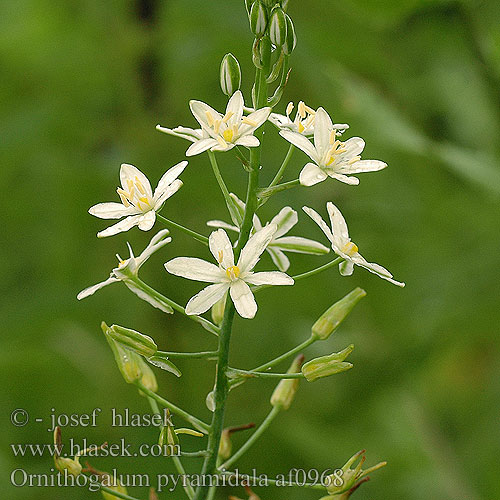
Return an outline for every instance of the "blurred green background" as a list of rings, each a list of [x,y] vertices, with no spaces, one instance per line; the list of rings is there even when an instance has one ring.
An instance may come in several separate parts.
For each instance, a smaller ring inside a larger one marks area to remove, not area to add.
[[[278,195],[262,209],[262,220],[267,221],[286,203],[298,209],[306,203],[325,214],[324,204],[331,199],[340,206],[365,257],[386,266],[408,286],[402,290],[358,268],[352,278],[341,278],[335,269],[288,289],[268,290],[259,295],[259,312],[255,322],[236,320],[231,356],[233,365],[251,368],[305,339],[314,320],[335,300],[359,285],[369,293],[330,341],[313,346],[306,355],[326,354],[354,342],[354,370],[313,384],[303,383],[292,409],[283,414],[260,443],[239,462],[240,469],[279,474],[293,467],[321,470],[339,466],[358,449],[367,448],[369,465],[385,459],[390,463],[355,494],[354,499],[500,499],[498,472],[500,373],[498,338],[500,275],[499,231],[500,163],[500,5],[497,1],[367,0],[290,2],[298,39],[288,87],[278,110],[283,111],[289,99],[327,108],[334,120],[352,125],[346,136],[359,135],[368,141],[364,158],[384,159],[390,167],[380,173],[362,175],[358,188],[331,181]],[[249,48],[252,42],[242,1],[166,0],[157,1],[7,0],[0,4],[0,56],[2,211],[1,394],[3,409],[0,458],[3,499],[83,499],[101,495],[82,489],[11,487],[9,473],[17,467],[38,475],[53,467],[50,457],[14,458],[9,443],[51,443],[47,430],[49,413],[87,413],[97,406],[104,410],[97,429],[63,428],[63,439],[116,442],[123,437],[135,445],[156,440],[156,430],[110,428],[110,407],[148,413],[147,402],[122,380],[98,325],[102,319],[147,332],[165,351],[213,348],[214,338],[178,314],[168,317],[135,298],[123,285],[115,285],[78,304],[76,292],[105,278],[115,263],[114,253],[126,254],[126,240],[139,252],[154,233],[131,232],[100,241],[94,235],[107,224],[85,213],[96,202],[114,200],[120,162],[134,163],[155,182],[167,168],[181,160],[189,143],[155,132],[155,124],[195,126],[187,104],[190,98],[202,99],[220,110],[226,105],[218,83],[218,67],[223,54],[231,50],[241,61],[247,102],[253,77]],[[166,216],[207,234],[206,219],[228,219],[206,156],[194,157],[182,177],[185,187],[163,208]],[[161,394],[208,420],[204,399],[213,384],[213,365],[202,361],[180,362],[182,379],[158,372]],[[142,277],[174,300],[184,303],[201,285],[168,275],[161,264],[176,255],[207,256],[206,248],[173,230],[174,243],[152,258]],[[253,381],[231,393],[227,422],[232,425],[261,420],[267,414],[274,381]],[[99,469],[133,473],[174,471],[168,459],[93,458],[91,463]],[[263,157],[262,183],[270,181],[288,147],[268,125]],[[229,188],[243,196],[245,174],[230,153],[219,158]],[[263,499],[318,499],[322,492],[287,488],[255,489]],[[316,266],[330,258],[291,256],[293,275]],[[302,213],[293,234],[323,239],[317,227]],[[8,421],[11,410],[24,407],[32,417],[28,426],[16,428]],[[287,175],[292,179],[307,159],[297,151]],[[129,488],[129,494],[147,499],[146,489]],[[188,438],[184,449],[199,449],[195,438]],[[241,489],[227,490],[218,496],[245,495]],[[189,470],[199,469],[199,460],[185,461]],[[243,434],[234,439],[235,447],[243,442]],[[271,266],[267,256],[261,267]]]

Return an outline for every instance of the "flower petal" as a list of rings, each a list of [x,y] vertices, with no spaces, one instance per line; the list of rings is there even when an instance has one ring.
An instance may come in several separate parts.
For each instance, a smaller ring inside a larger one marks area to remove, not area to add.
[[[229,100],[226,109],[226,114],[231,113],[233,114],[229,120],[230,123],[234,123],[239,124],[243,115],[243,108],[244,102],[242,93],[240,90],[236,90]]]
[[[112,276],[106,280],[92,286],[88,287],[80,292],[78,293],[77,298],[78,300],[82,300],[82,299],[92,295],[98,290],[113,283],[119,282],[120,280]]]
[[[142,216],[141,215],[138,225],[139,229],[143,231],[148,231],[153,227],[156,220],[156,212],[153,210],[151,210]]]
[[[154,307],[166,313],[171,314],[174,312],[171,306],[165,302],[159,297],[156,297],[147,293],[143,290],[137,286],[136,286],[134,282],[129,280],[125,280],[124,282],[127,287],[137,296]]]
[[[187,304],[185,311],[187,315],[198,315],[204,313],[209,309],[219,300],[225,295],[229,286],[229,282],[225,283],[219,283],[210,285],[191,298]]]
[[[278,269],[283,272],[287,271],[290,265],[290,262],[288,258],[279,248],[272,246],[268,246],[266,249],[270,255],[272,260]]]
[[[254,317],[257,311],[257,305],[253,294],[249,286],[242,280],[239,279],[231,283],[230,288],[230,292],[231,298],[239,315],[244,318],[251,319]]]
[[[301,208],[303,208],[304,212],[316,222],[320,228],[325,234],[332,244],[334,243],[334,238],[331,230],[326,223],[322,218],[316,211],[311,208],[305,206]]]
[[[406,286],[404,282],[399,282],[393,279],[393,275],[389,271],[383,267],[375,263],[371,263],[366,261],[360,254],[357,258],[353,258],[353,262],[361,267],[378,276],[398,286],[402,287]]]
[[[271,107],[265,107],[260,109],[249,114],[246,119],[250,123],[242,123],[239,129],[240,135],[246,135],[252,133],[257,129],[267,120],[269,116],[271,111]]]
[[[280,135],[288,141],[300,149],[305,153],[316,163],[320,163],[320,159],[314,146],[307,138],[302,135],[298,133],[285,130],[281,130]]]
[[[252,147],[257,147],[261,144],[258,138],[252,135],[244,135],[236,140],[235,143],[237,145],[249,148]]]
[[[277,230],[274,235],[274,239],[275,239],[287,233],[292,227],[296,225],[298,221],[298,217],[297,212],[290,207],[285,207],[269,222],[276,224]]]
[[[189,157],[197,155],[205,151],[218,144],[216,140],[212,138],[207,138],[205,139],[199,140],[195,142],[187,149],[185,154]]]
[[[284,251],[294,252],[299,253],[321,255],[329,253],[330,249],[316,241],[301,237],[290,236],[288,237],[282,237],[273,241],[268,248],[277,248]]]
[[[154,197],[157,200],[161,195],[178,177],[183,171],[188,164],[188,161],[183,161],[168,169],[165,173],[161,178],[155,190]]]
[[[328,177],[326,173],[314,163],[307,163],[303,168],[299,176],[299,180],[301,185],[306,186],[311,186],[323,181]]]
[[[138,225],[141,219],[142,219],[142,215],[133,215],[128,217],[98,233],[97,232],[97,237],[101,238],[110,236],[118,234],[118,233],[127,231],[136,225]]]
[[[333,129],[333,125],[331,120],[327,112],[321,107],[319,107],[315,115],[314,122],[314,145],[320,157],[323,158],[326,152],[331,148],[330,139],[330,134]]]
[[[217,220],[210,220],[212,221],[207,221],[206,225],[210,227],[219,228],[220,228],[237,232],[239,232],[239,228],[236,226],[230,224],[223,221]]]
[[[255,232],[250,238],[242,250],[237,265],[242,273],[252,270],[267,246],[272,239],[277,229],[276,224],[269,224],[259,231]]]
[[[335,238],[338,238],[346,241],[346,242],[350,240],[347,225],[343,216],[339,209],[331,202],[327,202],[327,209],[330,219],[333,234]]]
[[[120,172],[120,178],[122,187],[125,191],[129,191],[128,180],[135,182],[137,178],[147,193],[148,197],[152,197],[152,189],[149,181],[147,177],[138,169],[133,165],[125,163],[121,165]]]
[[[387,163],[377,160],[361,160],[349,165],[344,166],[339,170],[343,173],[351,174],[356,173],[369,172],[378,171],[383,169],[387,167]]]
[[[353,176],[348,176],[337,173],[333,173],[329,175],[331,176],[330,177],[340,181],[341,182],[351,185],[359,185],[359,179]]]
[[[213,130],[208,123],[207,114],[210,114],[214,120],[222,120],[223,116],[209,105],[200,101],[195,100],[191,100],[189,104],[192,113],[196,119],[200,124],[213,138],[217,137]]]
[[[271,285],[294,285],[294,279],[282,272],[276,271],[272,271],[270,272],[260,272],[254,273],[244,278],[245,282],[255,285],[262,285],[266,284]]]
[[[154,208],[155,211],[159,211],[167,199],[168,199],[174,194],[183,186],[183,182],[179,179],[176,179],[173,183],[166,187],[161,194],[155,201]],[[155,194],[156,197],[156,191]]]
[[[203,133],[202,129],[194,129],[180,126],[173,129],[171,129],[157,125],[156,130],[173,136],[182,138],[188,140],[192,142],[196,142],[203,137]]]
[[[122,203],[108,202],[104,203],[100,203],[93,206],[88,210],[90,214],[99,218],[106,219],[119,219],[126,216],[131,215],[138,213],[138,211],[134,206],[125,207]]]
[[[226,270],[229,267],[234,266],[234,257],[232,244],[228,237],[226,232],[222,229],[218,229],[218,230],[211,233],[209,237],[209,247],[212,254],[218,263],[222,265]]]
[[[198,258],[184,257],[178,257],[171,260],[165,264],[165,268],[169,273],[189,279],[197,281],[217,283],[223,281],[224,275],[220,268],[211,263]]]
[[[362,138],[358,137],[353,137],[344,142],[343,147],[346,151],[346,152],[342,154],[346,157],[350,158],[361,154],[365,146],[365,142]]]

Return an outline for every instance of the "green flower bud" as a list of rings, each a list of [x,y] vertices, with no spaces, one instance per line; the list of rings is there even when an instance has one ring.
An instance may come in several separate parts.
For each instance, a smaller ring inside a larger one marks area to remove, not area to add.
[[[115,357],[115,360],[122,375],[127,383],[134,383],[142,378],[142,374],[140,362],[142,361],[139,355],[132,351],[124,347],[113,339],[110,334],[110,329],[104,322],[100,325],[111,348]]]
[[[326,487],[329,495],[335,495],[335,498],[340,498],[336,496],[351,490],[353,491],[364,481],[359,481],[359,480],[371,473],[385,466],[388,462],[381,462],[365,470],[361,468],[366,459],[364,454],[366,450],[361,450],[350,458],[342,468],[341,467],[342,472],[341,476],[338,472],[327,477],[328,483]],[[350,467],[361,457],[360,461],[354,469]]]
[[[240,88],[241,82],[241,72],[239,62],[233,54],[229,53],[223,57],[220,68],[220,84],[223,93],[228,96],[232,96],[234,92]]]
[[[218,455],[221,460],[227,460],[231,456],[232,450],[232,445],[230,437],[230,433],[229,429],[225,429],[222,433],[219,448]]]
[[[271,41],[275,46],[280,47],[286,42],[287,36],[287,24],[284,11],[279,7],[275,7],[271,14],[270,23],[269,34]]]
[[[279,383],[273,393],[270,401],[272,406],[281,408],[282,410],[288,410],[292,402],[298,389],[299,379],[282,379]],[[295,358],[287,373],[298,373],[304,360],[304,355],[301,354]]]
[[[132,350],[141,355],[147,357],[153,356],[157,351],[157,345],[151,337],[140,333],[134,330],[119,326],[120,325],[112,325],[108,330],[108,335],[121,345]]]
[[[256,0],[253,4],[251,8],[250,15],[250,26],[252,31],[256,37],[261,37],[266,31],[268,20],[268,14],[266,9],[263,4],[260,0]]]
[[[158,386],[156,378],[153,371],[150,367],[140,356],[135,353],[133,353],[137,358],[136,360],[140,367],[142,375],[140,381],[143,386],[153,392],[155,392],[158,390]]]
[[[302,373],[309,382],[338,373],[345,371],[352,368],[353,364],[344,361],[354,348],[352,344],[340,352],[325,356],[316,358],[304,364],[302,368]]]
[[[347,317],[358,301],[366,295],[366,292],[360,288],[356,288],[347,295],[333,305],[326,311],[322,315],[315,323],[312,328],[312,337],[318,340],[326,340],[338,327],[343,320]]]
[[[287,31],[286,38],[285,42],[282,47],[283,51],[286,55],[290,55],[293,51],[296,45],[297,40],[294,25],[289,15],[285,14],[286,23]]]
[[[224,315],[225,308],[226,296],[224,296],[212,306],[211,313],[212,319],[215,324],[220,326],[222,322]]]

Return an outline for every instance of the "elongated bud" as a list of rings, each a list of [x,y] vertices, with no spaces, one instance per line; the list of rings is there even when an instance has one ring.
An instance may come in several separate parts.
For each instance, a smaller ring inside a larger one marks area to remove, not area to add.
[[[222,322],[224,315],[225,308],[226,296],[224,296],[212,306],[211,313],[212,319],[215,324],[220,326]]]
[[[249,14],[250,16],[251,8],[255,0],[245,0],[245,5],[247,12],[248,16]]]
[[[158,386],[156,377],[153,371],[147,363],[137,354],[133,353],[138,358],[137,363],[139,364],[142,375],[140,381],[143,386],[153,392],[155,392],[158,390]],[[139,390],[140,394],[143,393]]]
[[[292,20],[288,14],[285,14],[286,24],[287,29],[286,38],[285,42],[282,47],[283,51],[286,55],[290,55],[293,51],[296,45],[297,41],[294,25]]]
[[[241,83],[241,71],[239,63],[235,56],[233,54],[229,53],[223,57],[220,68],[220,84],[223,93],[228,96],[232,96],[235,91],[239,90]]]
[[[287,24],[285,14],[281,8],[282,7],[275,7],[271,13],[270,23],[269,34],[271,41],[275,46],[280,47],[286,42],[287,36]]]
[[[101,326],[109,345],[113,352],[118,367],[122,375],[127,383],[133,383],[141,379],[142,375],[141,367],[140,363],[141,359],[136,353],[124,347],[114,340],[109,333],[110,328],[103,322],[102,322]]]
[[[221,460],[226,460],[231,456],[232,450],[232,446],[229,429],[225,429],[222,433],[219,448],[218,455]]]
[[[353,364],[344,361],[354,348],[352,344],[340,352],[329,355],[316,358],[304,364],[302,368],[302,373],[309,382],[338,373],[345,371],[352,368]]]
[[[287,410],[290,406],[298,389],[299,379],[282,379],[279,383],[273,393],[270,402],[275,407],[279,407],[284,410]],[[287,373],[298,373],[304,360],[304,355],[301,354],[295,358]]]
[[[157,346],[153,339],[150,337],[134,330],[117,325],[113,325],[107,331],[108,335],[121,345],[132,350],[141,355],[147,357],[153,356],[157,351]]]
[[[338,327],[341,323],[349,314],[354,307],[366,294],[366,292],[360,288],[356,288],[325,311],[319,319],[315,323],[312,328],[312,337],[318,340],[326,340]]]
[[[263,4],[260,0],[256,0],[253,4],[251,8],[250,15],[250,25],[252,33],[258,38],[262,36],[266,32],[268,20],[268,14],[266,9]]]

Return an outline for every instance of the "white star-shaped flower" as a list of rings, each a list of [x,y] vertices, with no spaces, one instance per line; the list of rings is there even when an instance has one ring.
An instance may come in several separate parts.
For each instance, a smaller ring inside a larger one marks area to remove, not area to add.
[[[297,224],[298,220],[297,212],[290,207],[284,207],[270,222],[270,224],[275,224],[277,229],[266,249],[278,269],[283,272],[287,271],[290,265],[290,261],[284,252],[292,252],[306,254],[321,255],[329,253],[329,249],[320,243],[306,238],[293,236],[283,236],[287,233]],[[227,229],[239,233],[239,227],[219,220],[213,220],[207,222],[208,227],[213,227]],[[259,231],[263,226],[258,216],[254,214],[252,232]],[[234,193],[229,194],[244,213],[245,205]]]
[[[183,184],[181,180],[177,179],[187,165],[188,161],[183,161],[169,169],[161,178],[153,194],[150,183],[146,176],[134,166],[129,164],[122,164],[120,171],[121,188],[116,189],[122,203],[109,202],[96,204],[88,210],[90,214],[103,219],[119,219],[126,217],[119,222],[98,233],[97,237],[108,237],[126,231],[137,225],[142,231],[149,231],[153,226],[156,219],[156,212],[160,210],[167,199],[180,189]]]
[[[153,237],[148,245],[139,256],[135,257],[131,246],[127,243],[129,251],[129,259],[122,259],[118,254],[117,257],[119,263],[118,267],[113,269],[108,279],[95,285],[89,287],[80,292],[76,297],[80,300],[92,295],[100,289],[111,284],[123,281],[127,287],[142,299],[165,312],[169,313],[173,313],[173,309],[167,304],[148,294],[139,288],[136,280],[140,268],[150,256],[164,246],[173,240],[168,236],[169,230],[165,229],[160,231]]]
[[[303,207],[303,210],[315,221],[325,234],[332,244],[332,248],[336,254],[345,260],[339,264],[340,273],[344,276],[348,276],[352,274],[354,269],[354,265],[360,266],[388,281],[399,286],[404,287],[405,283],[395,281],[392,274],[385,268],[375,263],[371,263],[367,261],[360,255],[357,245],[350,239],[346,222],[339,209],[333,203],[327,202],[327,209],[331,224],[331,229],[318,213],[314,210],[308,207]]]
[[[244,318],[253,318],[257,310],[257,305],[249,285],[292,285],[294,282],[292,278],[284,273],[276,271],[270,272],[256,272],[252,271],[277,229],[276,224],[270,224],[252,235],[241,251],[237,264],[234,261],[233,247],[226,232],[222,229],[212,232],[209,238],[209,248],[217,262],[218,266],[197,258],[181,257],[175,258],[165,264],[166,270],[172,274],[193,280],[213,283],[191,298],[186,306],[186,315],[200,315],[209,309],[229,291],[232,300],[238,313]]]
[[[314,144],[301,134],[287,130],[281,130],[280,135],[307,154],[314,161],[306,164],[300,173],[299,178],[301,184],[305,186],[311,186],[323,181],[328,177],[333,178],[345,183],[353,185],[359,184],[359,179],[351,174],[381,170],[388,165],[384,162],[376,160],[361,160],[360,155],[366,145],[361,137],[354,137],[343,142],[337,139],[337,131],[329,116],[323,108],[318,108],[314,122]]]
[[[260,142],[253,134],[268,118],[271,110],[268,106],[252,112],[247,116],[243,116],[244,106],[243,94],[238,90],[232,96],[228,102],[225,114],[221,114],[205,103],[195,100],[190,101],[190,108],[194,116],[201,126],[201,129],[190,129],[183,127],[178,127],[174,129],[168,129],[157,126],[160,131],[188,139],[193,143],[186,152],[186,156],[193,156],[208,150],[215,151],[227,151],[236,146],[253,147],[259,146]]]
[[[286,115],[282,115],[277,113],[271,113],[269,117],[269,121],[282,130],[286,130],[298,133],[307,137],[314,136],[314,126],[316,111],[308,106],[303,101],[299,101],[297,112],[293,121],[290,116],[294,108],[293,102],[289,102],[286,109]],[[334,124],[333,127],[336,131],[337,135],[341,135],[345,130],[349,128],[349,125],[345,124]]]

